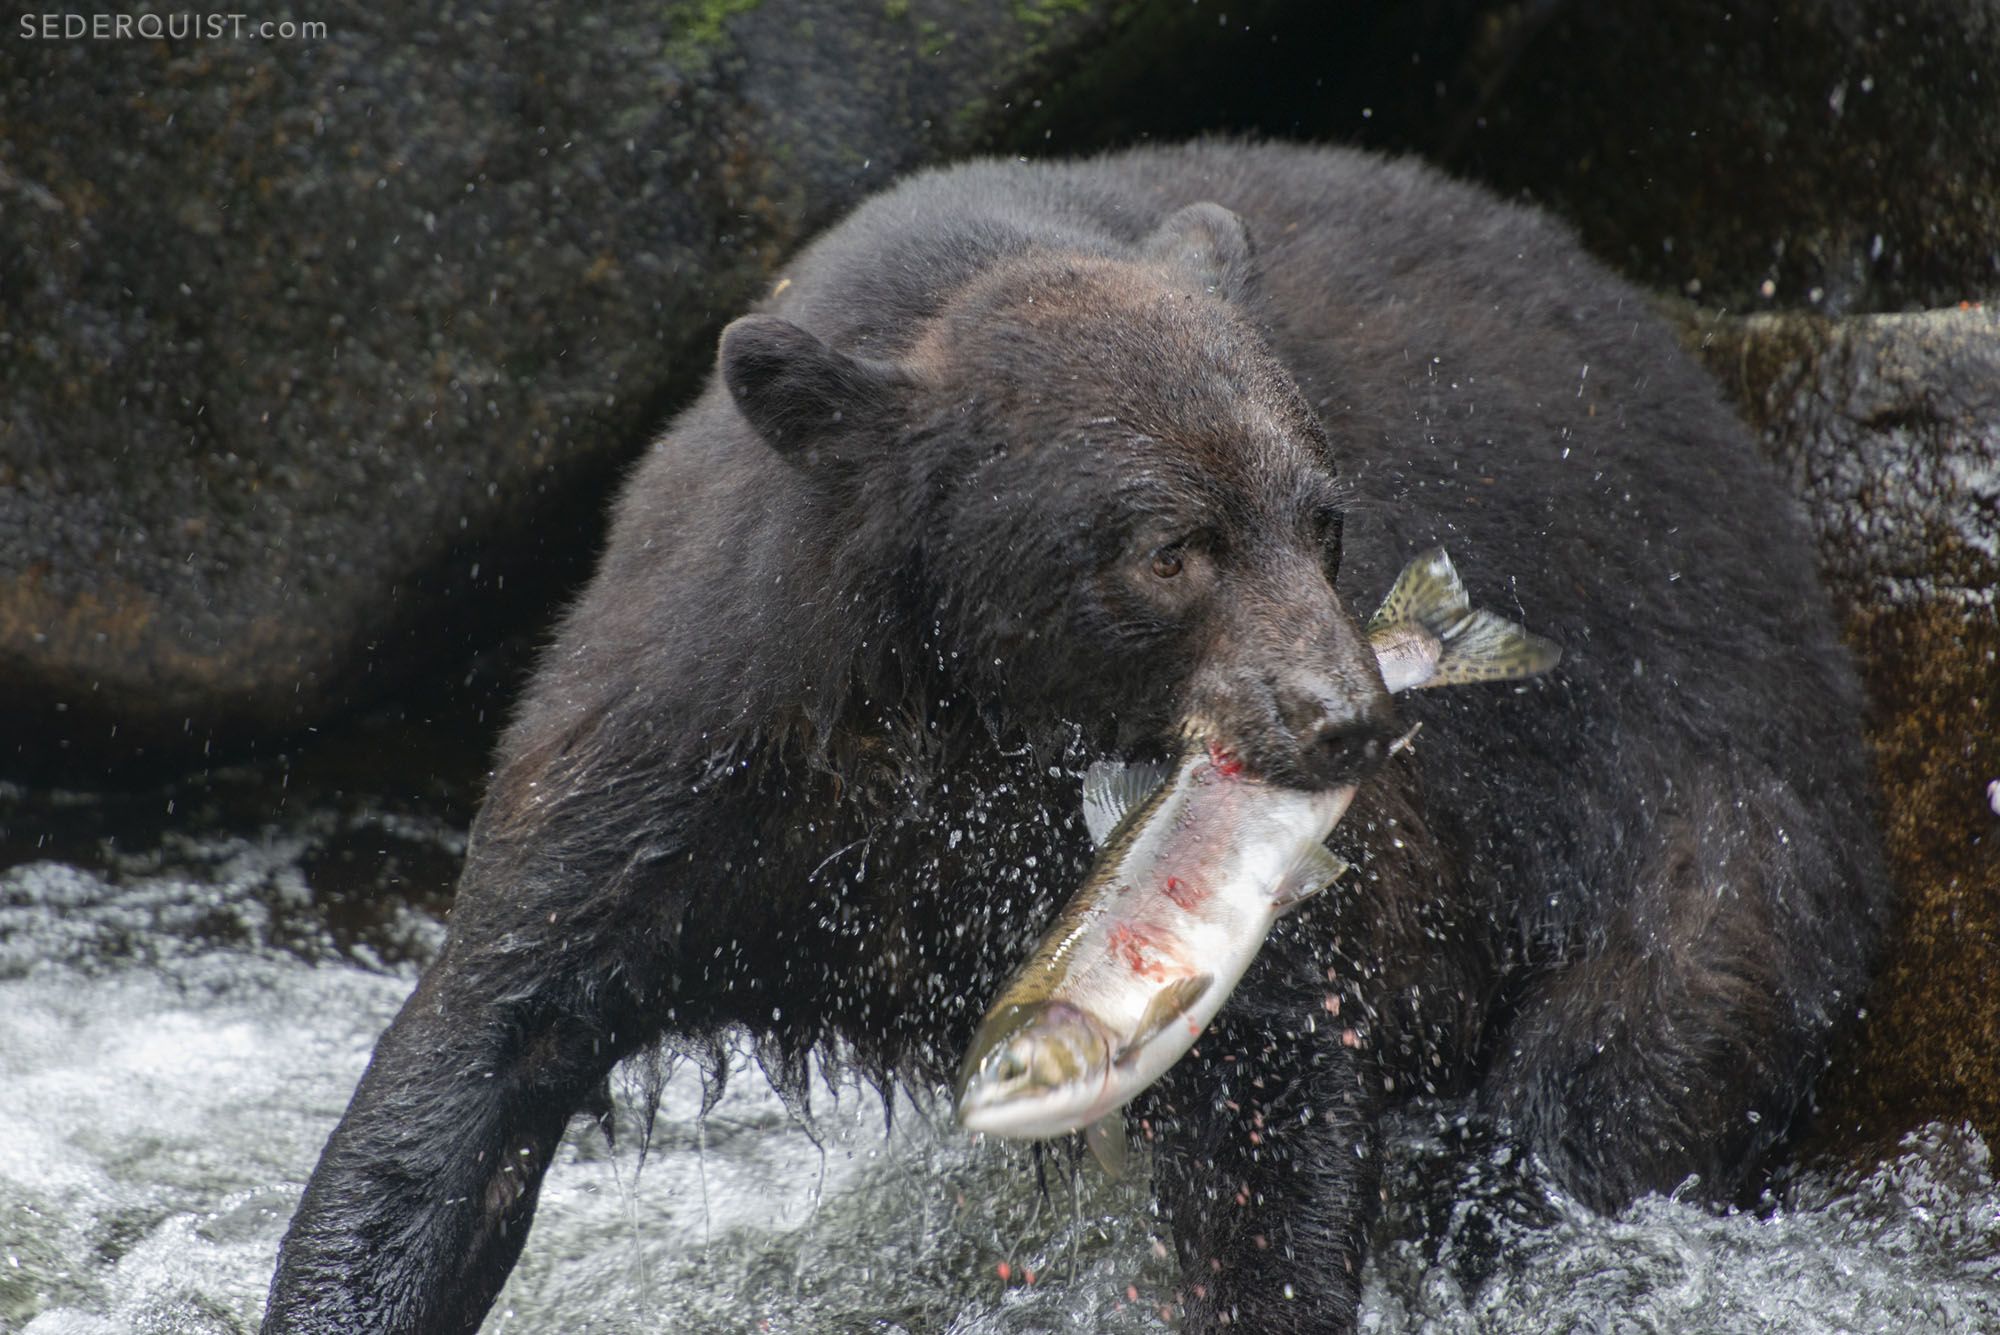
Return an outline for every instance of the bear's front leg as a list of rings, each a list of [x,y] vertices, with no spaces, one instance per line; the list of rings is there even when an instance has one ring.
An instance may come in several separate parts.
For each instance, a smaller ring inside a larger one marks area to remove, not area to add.
[[[682,955],[692,914],[685,858],[668,875],[664,865],[688,830],[683,806],[661,798],[605,818],[597,786],[562,770],[517,763],[501,770],[473,832],[446,943],[377,1045],[367,1071],[319,1160],[281,1247],[263,1331],[352,1335],[475,1331],[507,1278],[529,1230],[543,1174],[571,1116],[598,1101],[612,1066],[658,1036],[665,1021],[693,1014],[693,1004],[675,1009],[673,962]]]
[[[589,987],[527,988],[510,985],[509,960],[453,940],[380,1041],[346,1113],[324,1150],[282,1246],[263,1327],[266,1333],[474,1332],[504,1283],[526,1238],[543,1174],[569,1119],[598,1092],[611,1066],[640,1036],[606,1007],[585,1005]]]
[[[1364,1061],[1335,1023],[1306,1027],[1303,1007],[1297,1033],[1288,1033],[1225,1010],[1212,1029],[1141,1105],[1141,1131],[1155,1142],[1155,1188],[1172,1229],[1183,1275],[1181,1298],[1187,1332],[1231,1330],[1328,1335],[1353,1328],[1366,1240],[1379,1178],[1371,1103],[1364,1097]]]

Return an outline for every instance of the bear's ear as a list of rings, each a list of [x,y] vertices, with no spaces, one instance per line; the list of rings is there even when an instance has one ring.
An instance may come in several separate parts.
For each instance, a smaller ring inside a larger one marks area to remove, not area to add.
[[[1247,295],[1253,276],[1252,248],[1245,225],[1235,213],[1212,201],[1185,206],[1164,220],[1142,245],[1147,258],[1181,269],[1218,295],[1233,301]]]
[[[738,409],[768,444],[786,457],[801,461],[807,452],[840,436],[866,430],[892,412],[907,377],[892,365],[857,358],[835,350],[801,327],[776,316],[753,315],[739,318],[726,327],[720,340],[719,363],[723,380]]]

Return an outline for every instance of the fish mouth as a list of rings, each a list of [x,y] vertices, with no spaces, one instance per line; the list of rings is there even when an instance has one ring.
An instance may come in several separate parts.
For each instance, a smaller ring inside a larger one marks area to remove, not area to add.
[[[1017,1093],[978,1089],[976,1085],[960,1094],[955,1113],[959,1125],[969,1131],[1013,1139],[1043,1139],[1067,1134],[1088,1123],[1094,1091],[1079,1089],[1056,1089],[1025,1097]]]
[[[1040,1138],[1063,1134],[1082,1126],[1094,1101],[1101,1095],[1104,1069],[1104,1039],[1090,1016],[1066,1001],[1001,1004],[987,1018],[969,1050],[954,1090],[954,1115],[966,1130],[1017,1138]],[[1059,1032],[1035,1037],[1023,1035],[1040,1025],[1054,1025]],[[1055,1057],[1052,1071],[1042,1058]]]

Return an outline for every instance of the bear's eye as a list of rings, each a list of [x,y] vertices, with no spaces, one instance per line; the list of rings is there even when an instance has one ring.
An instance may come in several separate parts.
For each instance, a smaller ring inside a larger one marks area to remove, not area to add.
[[[1184,559],[1178,547],[1169,547],[1156,550],[1151,559],[1151,571],[1157,577],[1163,579],[1172,579],[1181,574],[1184,568]]]

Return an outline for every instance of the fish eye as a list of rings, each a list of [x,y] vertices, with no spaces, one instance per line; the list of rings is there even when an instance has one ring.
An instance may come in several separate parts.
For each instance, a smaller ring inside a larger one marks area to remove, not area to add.
[[[1160,579],[1172,579],[1180,575],[1184,568],[1184,559],[1180,546],[1176,544],[1158,549],[1151,556],[1151,572]]]
[[[1041,1084],[1051,1088],[1063,1086],[1076,1076],[1081,1065],[1075,1046],[1068,1040],[1046,1044],[1038,1055],[1038,1074]]]
[[[993,1069],[995,1079],[1007,1082],[1014,1082],[1025,1076],[1029,1070],[1029,1063],[1016,1046],[1010,1045],[997,1056]]]

